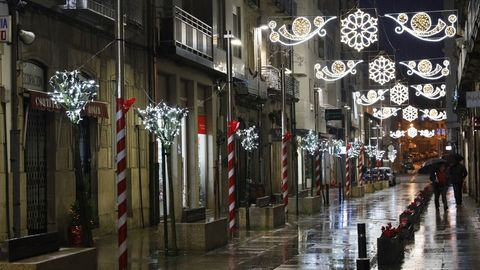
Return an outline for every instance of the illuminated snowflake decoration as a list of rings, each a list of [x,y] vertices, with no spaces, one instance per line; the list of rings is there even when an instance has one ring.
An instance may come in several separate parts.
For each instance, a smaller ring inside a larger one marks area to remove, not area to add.
[[[363,60],[349,60],[347,61],[337,60],[332,63],[330,68],[327,66],[322,67],[322,65],[318,63],[313,66],[316,71],[316,77],[323,80],[328,81],[335,81],[340,79],[350,74],[356,74],[357,71],[355,67],[359,64],[363,62]]]
[[[368,145],[367,145],[364,147],[365,151],[369,157],[373,157],[375,156],[375,152],[377,148],[376,146]]]
[[[373,43],[378,41],[378,19],[371,16],[370,14],[366,13],[359,9],[357,11],[348,15],[343,19],[341,21],[341,42],[358,51],[359,52],[365,48],[369,47]]]
[[[330,17],[315,16],[312,22],[306,17],[298,17],[293,21],[291,26],[292,32],[289,31],[287,25],[283,24],[277,31],[277,21],[271,21],[267,24],[271,31],[269,38],[274,43],[278,42],[279,43],[286,46],[292,46],[300,44],[307,41],[316,36],[324,37],[327,33],[325,29],[325,25],[330,21],[336,19],[336,16]]]
[[[384,150],[375,149],[373,152],[373,156],[375,156],[375,158],[377,161],[381,161],[383,159],[385,152]]]
[[[412,138],[414,138],[418,135],[418,131],[415,127],[411,127],[407,129],[407,135]]]
[[[327,140],[322,140],[319,144],[319,151],[322,152],[327,152],[329,149],[329,141]]]
[[[344,145],[344,144],[343,140],[338,140],[335,139],[331,140],[329,144],[328,149],[329,154],[334,156],[336,157],[340,157],[341,155],[341,149]]]
[[[245,151],[250,152],[251,152],[258,148],[259,142],[259,137],[256,131],[256,127],[252,125],[252,127],[245,129],[241,130],[237,130],[236,134],[241,140],[241,145],[244,149]]]
[[[434,135],[435,137],[435,130],[430,130],[424,129],[426,130],[418,130],[419,134],[424,137],[429,138],[433,137]]]
[[[356,103],[363,106],[368,106],[372,105],[377,102],[385,99],[385,94],[390,90],[386,89],[380,89],[376,90],[368,90],[366,94],[367,95],[362,95],[360,91],[354,92]]]
[[[369,63],[369,78],[375,82],[381,84],[379,85],[383,85],[388,82],[395,79],[395,62],[388,58],[383,56],[378,56],[378,57],[373,60],[373,61]]]
[[[408,101],[409,97],[408,87],[400,83],[396,83],[390,90],[390,101],[398,105],[400,105]]]
[[[396,116],[398,111],[400,110],[400,108],[390,107],[383,107],[379,109],[375,108],[373,108],[373,116],[379,119],[387,119],[393,116]]]
[[[410,105],[408,106],[402,110],[402,115],[404,120],[411,122],[417,119],[418,117],[418,109]]]
[[[80,77],[80,73],[79,70],[59,72],[57,71],[55,75],[50,78],[49,83],[53,88],[53,92],[49,92],[50,99],[56,104],[60,105],[61,107],[65,109],[67,116],[72,123],[77,124],[82,120],[81,113],[85,106],[97,95],[98,86],[94,80],[84,80]]]
[[[449,75],[450,73],[449,67],[450,63],[446,58],[442,63],[442,65],[438,63],[434,67],[431,61],[426,59],[418,61],[404,61],[398,62],[402,65],[408,68],[407,75],[411,76],[414,74],[428,80],[436,80]]]
[[[441,121],[447,119],[446,111],[439,111],[436,109],[420,109],[420,111],[424,113],[424,116],[428,117],[430,120],[437,121]]]
[[[359,156],[362,145],[359,141],[355,141],[350,143],[350,147],[347,153],[348,157],[354,159],[352,158],[357,158]]]
[[[405,131],[401,130],[398,130],[394,131],[390,131],[390,137],[394,139],[397,139],[405,136]]]
[[[425,84],[421,85],[412,85],[411,87],[415,89],[416,91],[416,95],[418,96],[422,96],[431,100],[436,100],[445,96],[446,94],[446,86],[445,84],[441,84],[440,86],[435,87],[431,84]]]
[[[433,25],[431,16],[424,12],[415,13],[411,18],[407,13],[393,14],[385,14],[385,17],[389,18],[395,21],[398,25],[395,29],[396,34],[401,34],[406,32],[415,37],[421,40],[432,42],[438,42],[443,40],[447,38],[451,38],[455,36],[456,32],[456,28],[455,24],[457,21],[457,16],[454,14],[450,14],[447,19],[448,19],[448,23],[447,23],[441,19],[438,19],[437,24]],[[410,21],[410,28],[408,24],[409,19]]]
[[[310,156],[314,156],[319,149],[320,145],[318,136],[314,131],[310,130],[309,131],[305,136],[301,138],[300,146],[302,150],[306,151]]]
[[[392,150],[388,152],[388,159],[391,160],[389,161],[393,163],[395,161],[397,154],[397,150],[393,149]]]
[[[168,106],[165,102],[161,102],[157,105],[149,104],[145,110],[137,110],[140,116],[143,120],[143,123],[146,129],[156,136],[157,140],[161,142],[163,146],[169,147],[174,143],[175,137],[179,135],[180,132],[182,119],[187,116],[188,110],[184,108],[172,107]]]

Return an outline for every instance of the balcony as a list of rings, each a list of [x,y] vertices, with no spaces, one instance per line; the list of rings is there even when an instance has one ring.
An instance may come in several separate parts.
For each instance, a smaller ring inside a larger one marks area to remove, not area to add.
[[[189,60],[206,67],[213,68],[213,57],[212,46],[213,42],[212,35],[212,27],[178,7],[174,6],[175,7],[159,9],[157,13],[157,17],[160,24],[158,35],[161,52],[173,54],[180,57],[185,60]]]
[[[81,19],[95,25],[102,26],[105,24],[112,26],[116,16],[116,8],[115,1],[82,0],[67,0],[65,4],[60,6],[60,8],[67,12],[75,14]],[[142,1],[129,1],[125,3],[127,25],[135,25],[141,27],[143,24],[143,18],[142,14],[143,6]]]
[[[265,78],[266,83],[268,88],[273,90],[280,91],[281,89],[280,74],[280,70],[275,67],[271,66],[262,66],[262,74]],[[299,81],[292,76],[286,74],[285,78],[285,82],[286,94],[292,97],[299,98]]]

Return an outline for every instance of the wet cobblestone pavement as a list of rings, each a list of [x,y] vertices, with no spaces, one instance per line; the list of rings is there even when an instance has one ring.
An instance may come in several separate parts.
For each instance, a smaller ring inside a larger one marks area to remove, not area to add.
[[[471,199],[464,199],[464,207],[456,209],[451,188],[448,193],[449,210],[436,212],[432,198],[415,233],[415,241],[407,245],[404,262],[400,265],[386,268],[376,266],[376,239],[381,233],[380,227],[388,222],[398,225],[398,216],[414,198],[417,192],[427,184],[426,179],[414,176],[406,179],[396,186],[355,199],[347,200],[340,204],[333,194],[330,207],[322,209],[321,213],[311,216],[302,216],[297,220],[291,216],[288,225],[281,229],[262,232],[241,233],[239,237],[232,241],[225,247],[203,254],[183,254],[177,257],[164,257],[158,248],[159,238],[155,228],[129,231],[129,245],[130,269],[355,269],[357,254],[357,223],[367,223],[367,250],[372,269],[477,269],[480,264],[480,227],[479,216],[480,210]],[[97,240],[99,269],[116,269],[116,241],[114,237],[107,237]]]

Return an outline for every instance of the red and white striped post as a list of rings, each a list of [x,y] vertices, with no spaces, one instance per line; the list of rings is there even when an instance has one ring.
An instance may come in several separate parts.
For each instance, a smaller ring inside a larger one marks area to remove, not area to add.
[[[285,210],[285,213],[288,214],[288,139],[289,139],[287,135],[285,134],[282,139],[282,167],[281,171],[282,173],[282,193]]]
[[[117,195],[118,221],[117,219],[118,241],[118,261],[120,270],[126,270],[128,266],[127,243],[127,191],[126,168],[126,129],[123,93],[124,91],[124,48],[125,44],[124,37],[123,12],[123,5],[122,0],[117,0],[116,25],[116,38],[117,42],[116,55],[116,78],[117,84],[116,88],[117,92],[116,105],[116,155],[117,169],[116,173]]]
[[[362,143],[360,150],[358,161],[358,186],[363,186],[363,172],[362,172],[364,160],[364,146]]]
[[[317,151],[316,155],[315,156],[315,168],[316,186],[316,194],[319,195],[321,194],[321,187],[320,178],[321,180],[320,173],[321,173],[320,168],[320,151]]]
[[[229,231],[233,234],[235,223],[235,159],[234,155],[235,145],[234,136],[239,124],[237,121],[230,121],[228,124],[227,133],[227,137],[228,137],[227,141],[228,171],[228,176],[229,194],[228,192],[229,198]]]
[[[346,197],[349,197],[350,193],[350,175],[349,162],[349,158],[348,153],[350,149],[351,145],[349,144],[347,144],[346,147],[345,160],[346,164],[345,185],[345,191]]]

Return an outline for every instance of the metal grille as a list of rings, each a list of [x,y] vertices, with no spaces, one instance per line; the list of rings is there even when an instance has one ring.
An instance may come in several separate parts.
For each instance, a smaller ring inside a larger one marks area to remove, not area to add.
[[[47,207],[46,194],[47,190],[46,171],[46,113],[41,111],[31,110],[29,114],[27,126],[25,152],[25,169],[27,181],[27,228],[29,234],[35,234],[45,232],[47,231]]]

